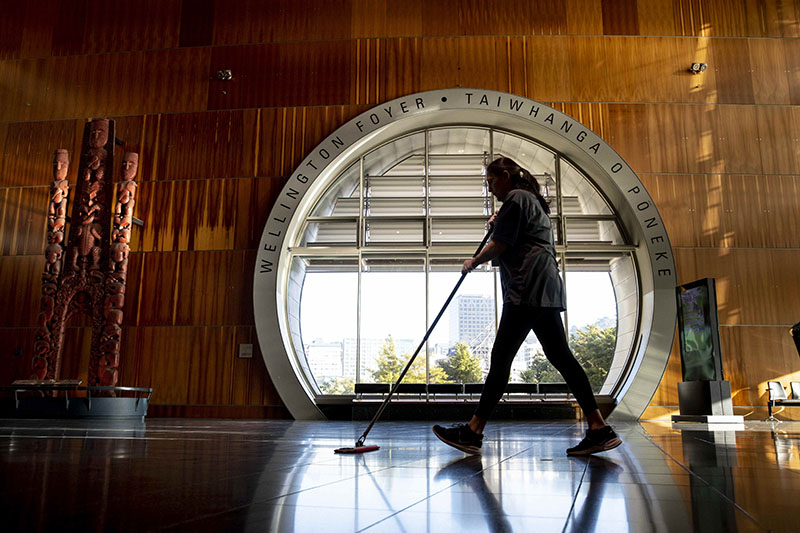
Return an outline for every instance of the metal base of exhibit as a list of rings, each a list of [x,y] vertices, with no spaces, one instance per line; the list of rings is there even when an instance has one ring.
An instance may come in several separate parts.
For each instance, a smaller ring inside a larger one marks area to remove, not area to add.
[[[692,423],[717,424],[744,424],[744,417],[740,415],[673,415],[671,419],[673,423],[683,423],[687,422]]]
[[[90,418],[145,419],[147,410],[152,393],[152,388],[124,387],[83,387],[72,384],[68,386],[43,384],[31,385],[26,384],[7,387],[0,387],[0,391],[13,393],[13,397],[0,399],[0,415],[13,418]],[[118,397],[124,393],[133,393],[135,397]]]

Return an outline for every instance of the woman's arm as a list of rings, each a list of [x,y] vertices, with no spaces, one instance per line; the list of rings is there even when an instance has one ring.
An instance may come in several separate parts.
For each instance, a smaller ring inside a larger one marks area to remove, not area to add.
[[[489,242],[476,257],[468,259],[463,263],[462,270],[462,274],[472,271],[480,264],[487,262],[500,256],[508,248],[507,244],[498,241],[490,240]]]

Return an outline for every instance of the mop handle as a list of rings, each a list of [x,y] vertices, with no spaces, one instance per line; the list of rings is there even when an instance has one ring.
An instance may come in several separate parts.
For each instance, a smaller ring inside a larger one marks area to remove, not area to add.
[[[453,289],[436,317],[427,331],[424,337],[412,356],[388,395],[364,432],[357,441],[355,446],[358,447],[362,446],[368,434],[387,406],[393,394],[394,394],[422,348],[458,290],[465,278],[468,272],[464,272]],[[488,231],[472,257],[476,257],[481,251],[488,241],[493,231],[493,224],[490,224]]]

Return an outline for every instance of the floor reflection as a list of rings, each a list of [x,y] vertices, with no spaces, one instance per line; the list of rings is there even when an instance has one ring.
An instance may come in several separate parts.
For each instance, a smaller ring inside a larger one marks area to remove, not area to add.
[[[574,457],[574,461],[584,463],[586,467],[584,481],[589,487],[580,505],[578,505],[570,518],[568,531],[579,533],[594,531],[595,527],[599,520],[600,509],[604,502],[604,497],[610,483],[615,483],[624,470],[622,466],[613,461],[600,456],[595,457]]]
[[[695,529],[703,531],[720,530],[733,533],[738,531],[738,526],[735,506],[731,504],[736,501],[733,471],[737,464],[736,430],[716,430],[710,424],[700,429],[694,430],[690,427],[682,430],[681,435],[684,459],[688,467],[695,475],[690,476],[690,484],[693,522]],[[741,424],[742,431],[745,425]]]
[[[800,487],[800,423],[786,422],[777,426],[755,421],[736,428],[644,422],[617,425],[625,444],[609,453],[589,458],[569,458],[564,451],[582,437],[582,426],[574,422],[497,422],[487,434],[482,457],[468,457],[440,443],[424,422],[380,422],[370,436],[382,449],[370,454],[346,456],[332,453],[335,448],[351,444],[364,425],[357,422],[312,422],[155,419],[144,425],[126,427],[106,422],[0,420],[0,511],[7,529],[15,531],[62,529],[133,531],[157,530],[389,532],[502,532],[701,531],[706,532],[795,531]]]
[[[494,533],[511,533],[513,529],[497,497],[489,489],[483,475],[483,465],[481,456],[468,456],[461,459],[457,459],[443,467],[437,474],[436,479],[448,479],[462,483],[471,489],[479,501],[483,517],[486,521],[487,531]]]

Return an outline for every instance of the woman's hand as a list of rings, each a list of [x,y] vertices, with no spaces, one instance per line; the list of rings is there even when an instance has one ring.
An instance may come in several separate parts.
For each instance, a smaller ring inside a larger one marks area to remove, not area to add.
[[[462,274],[465,274],[475,269],[477,265],[476,266],[475,259],[471,258],[464,261],[462,268]]]

